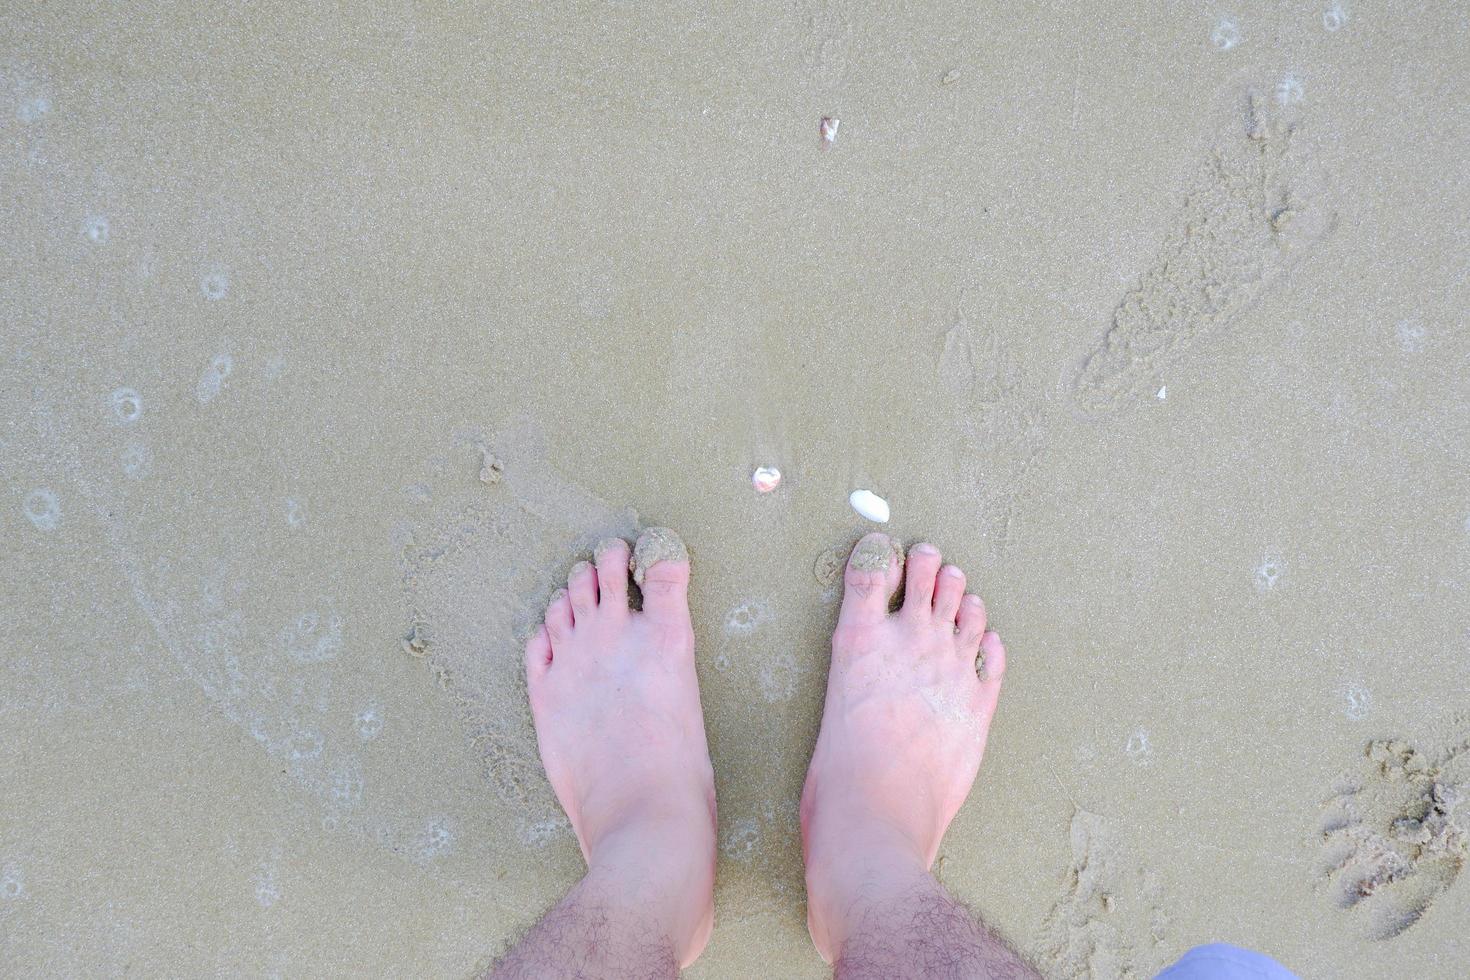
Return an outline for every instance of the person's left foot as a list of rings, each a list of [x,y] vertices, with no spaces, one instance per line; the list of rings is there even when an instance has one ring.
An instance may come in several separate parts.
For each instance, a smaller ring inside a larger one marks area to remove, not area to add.
[[[820,730],[803,791],[800,811],[806,862],[809,929],[821,955],[830,962],[839,954],[861,896],[880,898],[885,887],[911,882],[932,867],[945,831],[967,797],[977,774],[1001,690],[1006,653],[997,633],[987,630],[985,606],[977,595],[965,592],[966,578],[957,566],[943,565],[940,551],[930,544],[916,544],[905,561],[885,534],[871,533],[855,546],[845,573],[844,597],[833,639],[827,692]],[[903,607],[890,614],[890,599],[906,578]]]
[[[568,815],[590,869],[616,882],[616,890],[665,929],[681,966],[692,962],[707,944],[713,920],[713,882],[715,863],[715,796],[695,669],[692,631],[687,600],[690,566],[684,555],[653,561],[642,574],[643,609],[635,612],[629,605],[629,547],[615,538],[598,545],[595,565],[582,561],[572,569],[566,590],[558,590],[525,650],[528,690],[543,764],[557,797]],[[640,553],[678,544],[671,531],[650,528],[639,541]]]

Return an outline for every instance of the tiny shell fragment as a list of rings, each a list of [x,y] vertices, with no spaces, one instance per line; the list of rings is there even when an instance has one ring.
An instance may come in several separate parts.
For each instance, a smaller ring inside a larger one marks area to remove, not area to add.
[[[849,499],[850,505],[860,516],[877,523],[887,523],[890,517],[890,509],[888,503],[883,499],[870,491],[861,489],[851,492]]]
[[[821,147],[824,148],[830,147],[835,141],[840,123],[840,119],[833,117],[823,117],[820,124]]]
[[[781,478],[780,471],[773,467],[758,467],[752,475],[752,482],[755,489],[762,494],[771,492],[779,485]]]
[[[956,68],[950,70],[943,75],[941,79],[941,84],[946,86],[951,85],[958,80],[961,74],[960,69]]]

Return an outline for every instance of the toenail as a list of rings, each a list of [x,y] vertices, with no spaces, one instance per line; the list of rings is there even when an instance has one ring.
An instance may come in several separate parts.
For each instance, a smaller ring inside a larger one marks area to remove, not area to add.
[[[553,591],[548,601],[548,606],[553,605],[568,595],[567,589],[559,587]]]
[[[912,551],[923,554],[939,554],[938,548],[928,543],[920,543],[913,546]]]
[[[582,574],[591,569],[591,564],[584,560],[578,562],[573,565],[568,576],[574,576]]]
[[[864,537],[854,549],[850,559],[851,567],[856,571],[884,571],[891,565],[895,554],[893,547],[886,536],[874,534]]]
[[[944,566],[943,573],[951,577],[957,577],[963,574],[961,570],[956,566],[950,565],[952,566]]]
[[[620,546],[626,547],[626,542],[618,538],[604,539],[598,543],[594,551],[594,560],[600,563],[608,553],[612,552]]]
[[[643,531],[636,542],[630,560],[630,566],[635,584],[644,587],[646,571],[659,561],[686,562],[690,559],[687,549],[678,534],[669,528],[651,527]]]

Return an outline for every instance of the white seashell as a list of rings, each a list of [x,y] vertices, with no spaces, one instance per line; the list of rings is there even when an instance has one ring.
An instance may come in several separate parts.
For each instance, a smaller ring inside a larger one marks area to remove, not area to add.
[[[760,493],[768,493],[774,490],[780,484],[781,474],[779,470],[773,467],[759,467],[753,472],[752,481],[754,488]]]
[[[888,503],[882,498],[867,490],[856,490],[850,494],[849,503],[858,514],[867,519],[879,523],[887,523],[890,517],[890,508]]]
[[[822,145],[824,148],[831,145],[835,142],[840,124],[840,120],[833,117],[825,117],[821,119],[820,128],[820,134],[823,142]]]

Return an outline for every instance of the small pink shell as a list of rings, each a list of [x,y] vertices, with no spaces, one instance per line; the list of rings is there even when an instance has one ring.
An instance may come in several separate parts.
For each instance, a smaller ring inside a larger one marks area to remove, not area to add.
[[[781,478],[779,470],[773,467],[760,467],[753,472],[752,482],[755,489],[762,494],[771,492],[779,485]]]
[[[825,149],[833,144],[837,136],[840,120],[834,117],[822,117],[820,125],[821,147]]]

